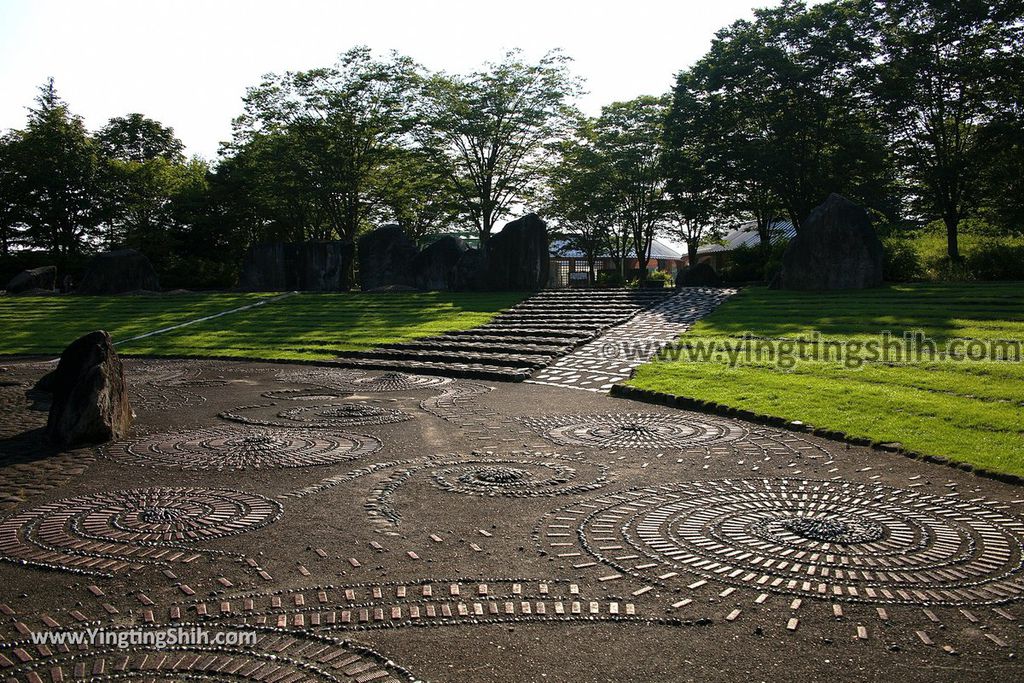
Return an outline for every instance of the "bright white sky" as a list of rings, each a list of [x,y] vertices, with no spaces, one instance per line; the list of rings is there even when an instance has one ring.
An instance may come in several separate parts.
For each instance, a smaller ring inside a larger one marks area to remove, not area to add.
[[[433,70],[468,71],[519,46],[532,60],[552,48],[561,48],[575,60],[574,71],[585,78],[589,93],[579,104],[592,115],[605,103],[669,91],[675,74],[706,52],[715,31],[740,18],[750,18],[754,7],[777,4],[774,0],[510,0],[365,0],[361,2],[284,0],[197,0],[0,0],[0,129],[19,128],[40,84],[53,75],[60,94],[92,130],[100,127],[111,117],[137,111],[172,127],[191,153],[213,159],[220,141],[230,138],[230,121],[241,112],[241,96],[266,73],[326,66],[349,47],[365,44],[380,54],[395,49]]]

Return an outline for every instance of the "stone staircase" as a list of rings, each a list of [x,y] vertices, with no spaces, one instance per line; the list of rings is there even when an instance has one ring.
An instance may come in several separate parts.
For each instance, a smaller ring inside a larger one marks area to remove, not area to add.
[[[621,324],[641,312],[667,300],[672,294],[671,290],[629,290],[625,289],[571,290],[544,290],[503,312],[486,324],[472,329],[450,332],[443,335],[387,345],[371,350],[340,353],[337,363],[343,366],[372,370],[392,370],[423,374],[439,374],[508,381],[523,381],[536,371],[614,326]]]

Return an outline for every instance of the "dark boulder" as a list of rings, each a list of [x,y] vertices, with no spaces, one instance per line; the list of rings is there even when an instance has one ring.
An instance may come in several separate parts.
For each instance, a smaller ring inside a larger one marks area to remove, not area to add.
[[[249,291],[346,291],[351,288],[351,275],[354,247],[352,241],[321,241],[323,242],[269,243],[252,245],[246,253],[240,278],[240,288]]]
[[[98,254],[92,258],[77,291],[82,294],[115,294],[142,290],[159,291],[160,287],[159,279],[149,259],[139,251],[132,249],[125,249]]]
[[[453,274],[452,289],[456,291],[484,291],[488,287],[486,261],[484,252],[478,249],[468,248],[461,255],[455,267]]]
[[[547,286],[549,275],[549,247],[546,223],[535,214],[531,213],[509,223],[498,233],[491,235],[486,243],[486,262],[490,288],[496,290],[527,291],[539,290]]]
[[[53,393],[46,431],[54,442],[62,446],[74,446],[103,442],[126,435],[133,420],[122,366],[109,335],[103,331],[95,331],[81,337],[70,344],[62,354],[57,368],[46,384]]]
[[[693,286],[718,286],[720,283],[720,278],[718,274],[710,264],[706,262],[698,262],[698,263],[685,269],[681,269],[676,273],[675,284],[677,288]]]
[[[14,294],[38,290],[54,290],[56,283],[56,267],[51,265],[25,270],[14,276],[7,285],[6,290],[9,294]]]
[[[362,290],[367,291],[393,286],[414,286],[411,268],[413,260],[417,254],[417,248],[401,227],[395,224],[389,224],[376,229],[359,238],[357,253],[359,268],[359,277]]]
[[[778,284],[781,288],[797,290],[826,290],[859,289],[882,285],[884,254],[883,247],[865,210],[834,192],[819,206],[814,209],[802,224],[799,233],[790,241],[784,254]]]
[[[455,289],[458,264],[463,255],[467,251],[467,247],[463,240],[453,236],[443,236],[431,243],[416,255],[411,262],[412,277],[415,287],[424,290],[430,290],[449,291]]]

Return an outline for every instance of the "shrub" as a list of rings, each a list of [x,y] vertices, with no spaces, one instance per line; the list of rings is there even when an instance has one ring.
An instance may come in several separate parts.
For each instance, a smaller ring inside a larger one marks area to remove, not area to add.
[[[900,236],[890,236],[882,239],[885,256],[883,271],[885,279],[892,282],[907,282],[919,280],[925,278],[925,272],[921,258],[912,241]]]
[[[624,286],[624,280],[621,274],[616,270],[603,270],[597,272],[596,283],[598,287],[604,287],[615,288]]]

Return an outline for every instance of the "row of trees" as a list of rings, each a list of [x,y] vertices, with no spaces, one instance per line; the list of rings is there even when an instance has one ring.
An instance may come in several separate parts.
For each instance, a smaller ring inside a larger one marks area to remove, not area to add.
[[[598,117],[584,121],[572,139],[563,143],[561,161],[551,183],[552,210],[590,260],[600,252],[621,253],[631,239],[638,255],[645,255],[656,230],[686,242],[692,263],[698,244],[716,238],[719,227],[737,219],[756,221],[763,248],[770,249],[769,228],[777,218],[789,219],[799,233],[802,219],[831,192],[838,192],[868,207],[884,226],[911,226],[937,220],[945,225],[949,259],[959,261],[958,230],[965,218],[981,214],[995,230],[1010,234],[1024,231],[1024,77],[1024,4],[1016,0],[977,1],[973,0],[839,0],[809,7],[795,0],[785,0],[779,7],[756,11],[754,21],[739,21],[719,32],[706,56],[679,74],[669,99],[643,98],[606,107]]]
[[[349,239],[380,221],[397,221],[417,241],[439,231],[467,231],[485,242],[498,222],[525,208],[541,211],[591,260],[608,253],[621,263],[634,251],[644,260],[659,233],[685,240],[692,259],[698,245],[717,236],[717,227],[738,220],[755,220],[766,246],[772,220],[786,216],[798,230],[809,210],[833,190],[862,203],[889,225],[911,225],[940,219],[946,226],[950,259],[959,259],[957,231],[964,218],[979,213],[1004,232],[1024,227],[1020,182],[1024,174],[1024,63],[1021,0],[835,0],[810,7],[794,0],[720,30],[706,56],[679,75],[671,93],[607,105],[598,117],[584,117],[572,105],[583,88],[564,55],[554,52],[533,63],[514,52],[469,74],[431,73],[398,53],[376,58],[367,48],[352,49],[330,67],[270,76],[249,91],[216,167],[184,158],[182,145],[168,128],[137,113],[116,119],[92,135],[57,96],[52,81],[43,88],[25,128],[0,137],[0,248],[4,254],[27,247],[63,257],[117,245],[143,248],[163,270],[180,269],[182,283],[225,285],[245,245],[258,240]]]

